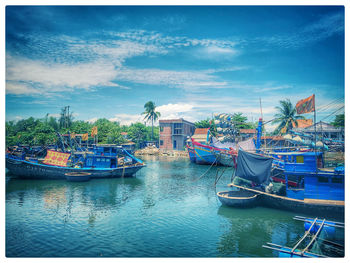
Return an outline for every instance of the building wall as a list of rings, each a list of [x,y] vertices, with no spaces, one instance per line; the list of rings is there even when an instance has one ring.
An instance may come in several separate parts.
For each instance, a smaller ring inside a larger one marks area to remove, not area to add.
[[[172,149],[172,129],[171,124],[160,123],[160,129],[163,128],[163,131],[160,131],[159,136],[160,143],[159,144],[159,148],[162,149]]]
[[[182,120],[171,120],[168,122],[163,121],[159,123],[160,130],[159,135],[159,148],[169,150],[184,150],[187,138],[193,135],[195,129],[194,124],[185,122]]]

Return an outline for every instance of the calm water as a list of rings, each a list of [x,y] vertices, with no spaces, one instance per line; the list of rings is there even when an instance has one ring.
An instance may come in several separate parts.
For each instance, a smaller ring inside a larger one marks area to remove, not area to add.
[[[268,242],[292,246],[300,238],[304,231],[302,223],[292,219],[295,214],[266,208],[238,209],[223,207],[216,197],[216,191],[227,190],[226,186],[233,170],[220,168],[220,174],[224,172],[215,189],[214,182],[219,169],[214,167],[203,176],[210,166],[201,166],[190,163],[187,159],[178,160],[170,159],[146,158],[148,166],[140,171],[135,178],[95,179],[88,182],[69,182],[62,180],[19,180],[7,177],[6,188],[6,257],[13,257],[269,257],[276,256],[276,253],[261,247]]]

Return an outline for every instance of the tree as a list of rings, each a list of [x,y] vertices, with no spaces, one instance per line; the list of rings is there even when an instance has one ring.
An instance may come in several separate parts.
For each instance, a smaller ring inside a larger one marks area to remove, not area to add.
[[[234,113],[232,117],[232,121],[237,129],[252,129],[256,128],[254,124],[252,123],[247,122],[248,118],[245,116],[243,116],[243,113],[239,112],[238,113]]]
[[[144,124],[140,123],[134,123],[136,124],[131,124],[128,131],[128,137],[129,137],[131,141],[136,142],[138,147],[140,146],[140,142],[145,141],[147,138],[147,128]]]
[[[145,117],[144,119],[147,121],[150,121],[151,119],[152,125],[152,141],[153,139],[154,130],[153,125],[154,121],[156,121],[160,116],[161,115],[160,112],[157,112],[155,111],[156,107],[154,102],[150,101],[149,101],[144,105],[145,111],[141,114],[146,116]]]
[[[274,115],[275,119],[272,123],[279,123],[278,127],[274,130],[278,133],[280,133],[283,128],[285,128],[287,134],[293,127],[293,123],[296,128],[298,125],[297,120],[300,119],[306,119],[302,116],[298,115],[296,115],[296,109],[292,104],[289,99],[285,99],[287,100],[281,100],[280,102],[280,106],[275,107],[275,109],[280,113],[278,113]]]
[[[345,118],[345,114],[339,114],[341,115],[336,115],[335,120],[330,124],[336,127],[344,127]]]
[[[194,123],[196,128],[210,128],[211,126],[211,124],[209,118],[205,120],[198,121]]]

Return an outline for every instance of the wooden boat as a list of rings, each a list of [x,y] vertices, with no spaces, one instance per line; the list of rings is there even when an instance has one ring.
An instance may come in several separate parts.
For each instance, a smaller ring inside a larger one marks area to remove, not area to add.
[[[325,215],[329,214],[335,217],[344,217],[344,209],[345,203],[344,201],[332,200],[310,199],[304,199],[290,198],[290,197],[267,193],[263,191],[255,189],[245,187],[233,184],[229,184],[229,186],[234,187],[260,195],[259,200],[259,205],[261,205],[273,208],[309,214],[316,214]]]
[[[217,159],[217,158],[213,152],[214,151],[226,151],[223,149],[217,148],[212,146],[206,145],[199,143],[192,139],[192,142],[195,154],[196,154],[196,163],[199,164],[207,164],[211,165],[214,164],[218,164]]]
[[[74,172],[70,173],[66,173],[65,176],[66,174],[66,178],[68,181],[79,182],[84,182],[89,180],[90,179],[90,175],[92,175],[89,173],[77,172]]]
[[[218,192],[217,195],[222,204],[227,206],[244,208],[247,207],[251,207],[257,204],[258,200],[259,194],[254,193],[247,191],[225,191],[223,192]]]
[[[10,154],[6,155],[6,167],[9,171],[10,174],[23,178],[30,179],[66,179],[66,173],[89,173],[91,178],[102,178],[125,177],[131,177],[142,168],[146,166],[143,162],[130,154],[126,151],[120,148],[119,150],[123,155],[123,157],[115,155],[98,155],[94,153],[79,153],[72,155],[69,153],[65,153],[50,151],[47,152],[52,152],[58,156],[65,154],[67,159],[66,163],[56,164],[41,163],[37,160],[31,159],[27,160],[24,156],[19,157]],[[70,165],[66,165],[69,158]]]
[[[238,154],[236,174],[234,179],[242,179],[242,183],[237,180],[228,185],[245,191],[249,191],[256,194],[260,194],[259,201],[259,205],[280,209],[310,214],[323,215],[327,214],[337,217],[344,217],[344,208],[345,204],[344,199],[344,174],[324,171],[321,173],[307,173],[303,174],[304,183],[303,188],[296,189],[284,186],[285,191],[274,191],[274,189],[269,190],[272,162],[272,158],[264,157],[258,155],[245,152],[240,150]],[[285,173],[285,177],[286,185],[288,185],[288,173]]]
[[[194,148],[188,145],[186,145],[189,156],[190,161],[194,163],[196,163],[196,156]]]
[[[12,175],[27,179],[66,179],[66,173],[74,173],[78,172],[89,173],[91,174],[90,178],[103,178],[126,177],[131,177],[138,171],[146,165],[142,163],[137,163],[132,165],[113,168],[93,168],[89,167],[85,168],[63,167],[49,165],[31,162],[23,160],[17,160],[9,158],[6,158],[6,167]]]

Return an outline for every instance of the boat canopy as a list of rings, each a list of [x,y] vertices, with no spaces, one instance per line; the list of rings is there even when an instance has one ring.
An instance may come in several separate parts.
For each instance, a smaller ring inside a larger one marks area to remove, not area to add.
[[[257,184],[264,184],[268,182],[270,177],[273,158],[263,156],[239,150],[238,154],[237,165],[236,176],[249,180]]]

